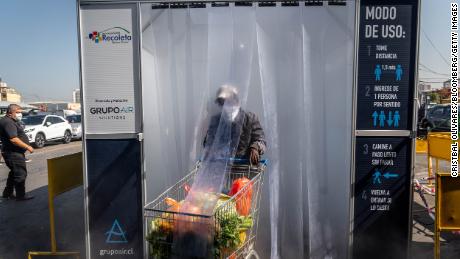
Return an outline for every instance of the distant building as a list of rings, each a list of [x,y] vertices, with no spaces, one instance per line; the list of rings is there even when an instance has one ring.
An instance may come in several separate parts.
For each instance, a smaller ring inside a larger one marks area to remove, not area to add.
[[[421,104],[428,103],[430,102],[430,94],[432,91],[431,85],[430,84],[420,83],[418,86],[418,92],[419,94],[418,99],[420,100]]]
[[[1,101],[0,102],[0,117],[2,117],[6,114],[7,108],[13,102]],[[19,104],[23,109],[25,112],[29,112],[31,110],[35,108],[35,107],[25,103],[16,103],[14,104]]]
[[[80,89],[75,89],[73,92],[73,103],[81,103],[81,100]]]
[[[422,92],[430,92],[431,90],[431,86],[430,84],[420,83],[419,86],[419,91]]]
[[[81,109],[81,104],[79,103],[75,103],[76,102],[72,103],[68,103],[68,105],[67,109],[69,110],[80,111]]]
[[[48,102],[34,102],[28,103],[31,105],[36,107],[40,109],[40,111],[45,112],[55,113],[60,111],[67,110],[69,102],[50,101]]]
[[[15,103],[20,103],[22,98],[21,99],[21,95],[13,88],[7,85],[7,83],[2,81],[0,77],[0,101],[3,101]]]
[[[49,101],[47,102],[33,102],[29,103],[29,104],[38,108],[41,112],[45,112],[56,113],[61,112],[65,110],[73,110],[79,112],[80,112],[82,106],[78,103],[59,101]]]

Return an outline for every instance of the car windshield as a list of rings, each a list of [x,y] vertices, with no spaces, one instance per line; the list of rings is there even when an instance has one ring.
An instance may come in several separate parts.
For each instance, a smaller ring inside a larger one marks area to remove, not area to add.
[[[433,131],[447,131],[450,129],[451,125],[451,106],[449,105],[436,105],[428,109],[427,116],[426,116],[430,123]]]
[[[428,110],[428,114],[430,117],[439,118],[446,117],[450,117],[450,106],[434,106]]]
[[[44,116],[27,116],[23,118],[22,121],[25,125],[38,125],[42,124],[43,120],[46,117]]]
[[[66,118],[69,123],[81,123],[81,115],[69,115],[71,116],[67,116]]]

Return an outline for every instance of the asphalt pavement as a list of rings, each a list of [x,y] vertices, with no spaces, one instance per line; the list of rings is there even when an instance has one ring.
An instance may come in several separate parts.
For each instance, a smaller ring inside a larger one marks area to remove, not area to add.
[[[50,241],[48,199],[47,176],[47,159],[81,151],[81,141],[76,141],[69,144],[51,144],[41,149],[37,149],[33,154],[26,155],[31,161],[27,163],[28,175],[26,182],[26,191],[36,197],[28,201],[0,200],[0,259],[16,259],[27,258],[27,251],[50,251],[51,248]],[[57,242],[58,251],[80,251],[84,256],[84,229],[83,206],[83,189],[80,187],[58,196],[55,201],[56,232],[58,243]],[[3,162],[0,166],[0,188],[3,190],[9,170]]]
[[[81,152],[82,148],[81,145],[81,141],[74,141],[68,144],[55,143],[51,143],[41,149],[35,149],[34,154],[26,153],[26,158],[30,159],[31,161],[27,163],[28,175],[26,183],[26,189],[27,191],[36,189],[47,185],[47,159],[74,153]],[[0,163],[0,186],[4,186],[6,182],[7,176],[9,171],[7,167],[4,163]]]
[[[32,161],[27,164],[29,173],[26,184],[27,191],[34,195],[35,199],[28,201],[0,200],[0,259],[13,259],[26,258],[27,251],[50,251],[49,213],[48,206],[47,173],[46,159],[81,151],[81,141],[65,144],[54,144],[38,150],[34,153],[26,156]],[[81,258],[85,258],[83,207],[83,189],[80,187],[61,195],[55,199],[57,246],[59,251],[81,251]],[[434,223],[424,208],[420,196],[414,192],[413,218],[412,259],[426,259],[433,258],[433,233]],[[441,258],[460,258],[460,236],[446,231],[441,237]],[[416,162],[416,178],[421,178],[427,176],[427,161],[425,155],[417,155]],[[0,188],[4,188],[8,171],[6,165],[0,164]],[[434,195],[424,194],[430,206],[434,206]]]

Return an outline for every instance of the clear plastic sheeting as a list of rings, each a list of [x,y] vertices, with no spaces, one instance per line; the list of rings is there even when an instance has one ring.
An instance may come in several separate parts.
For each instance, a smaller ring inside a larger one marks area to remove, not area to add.
[[[348,244],[350,179],[353,64],[355,2],[347,2],[347,6],[297,7],[246,7],[241,6],[194,8],[170,9],[152,9],[150,4],[142,4],[142,63],[145,158],[147,201],[151,201],[189,172],[197,160],[205,158],[203,142],[212,117],[222,112],[215,102],[216,91],[221,85],[229,83],[238,87],[241,109],[258,114],[264,130],[267,150],[263,158],[269,159],[262,199],[256,249],[261,258],[345,258]],[[215,136],[227,145],[231,137],[223,124],[219,124],[223,131]],[[221,182],[210,179],[203,168],[202,178],[217,189],[221,189]],[[232,155],[232,149],[222,155]]]

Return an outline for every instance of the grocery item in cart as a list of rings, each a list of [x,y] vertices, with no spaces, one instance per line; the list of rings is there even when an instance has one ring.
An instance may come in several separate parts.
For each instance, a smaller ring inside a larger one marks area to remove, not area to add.
[[[234,180],[233,182],[231,190],[229,194],[231,196],[235,195],[239,192],[241,192],[237,195],[236,200],[236,208],[239,214],[245,216],[249,215],[251,206],[252,196],[252,184],[251,184],[249,179],[245,177],[244,177]]]
[[[207,199],[219,198],[215,204],[214,212],[225,205],[225,208],[218,215],[218,228],[214,232],[212,228],[215,226],[215,222],[211,222],[212,218],[205,219],[198,217],[194,217],[192,211],[199,213],[198,207],[189,205],[189,208],[181,208],[187,205],[188,201],[183,200],[179,202],[171,198],[167,197],[164,201],[168,206],[168,212],[163,213],[162,217],[152,221],[148,240],[160,239],[161,240],[172,240],[173,244],[172,249],[189,251],[188,253],[199,256],[207,257],[205,253],[209,250],[209,246],[214,246],[214,254],[210,257],[220,258],[222,254],[228,254],[240,247],[246,240],[246,231],[253,226],[252,218],[239,215],[234,200],[229,200],[232,198],[224,194],[196,192],[192,199],[196,202],[200,202],[205,205]],[[155,253],[161,256],[161,249],[156,249]],[[215,237],[212,233],[216,233]]]
[[[198,167],[165,191],[153,201],[146,205],[145,211],[148,227],[149,225],[147,240],[149,244],[149,258],[195,258],[206,259],[210,258],[221,259],[241,259],[247,256],[256,254],[254,247],[257,230],[258,206],[262,181],[262,173],[265,168],[265,162],[257,167],[239,163],[234,159],[235,163],[228,167],[228,177],[225,181],[223,190],[228,190],[228,194],[234,194],[230,196],[212,191],[208,188],[193,189],[189,187],[194,185],[195,178]]]

